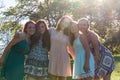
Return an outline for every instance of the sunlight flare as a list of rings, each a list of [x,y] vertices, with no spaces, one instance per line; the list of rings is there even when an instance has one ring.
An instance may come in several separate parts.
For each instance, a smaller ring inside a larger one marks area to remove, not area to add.
[[[102,5],[104,1],[105,0],[96,0],[96,1],[98,5]]]

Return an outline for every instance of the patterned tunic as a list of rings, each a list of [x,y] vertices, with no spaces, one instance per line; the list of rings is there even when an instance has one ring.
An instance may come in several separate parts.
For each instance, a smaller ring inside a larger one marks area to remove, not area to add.
[[[99,78],[98,77],[100,78],[104,77],[109,74],[112,73],[113,69],[114,71],[114,59],[111,52],[108,50],[110,49],[108,49],[104,46],[101,44],[99,44],[99,48],[100,52],[98,63],[99,62],[97,65],[97,66],[95,70],[95,77]]]
[[[26,74],[33,77],[44,77],[48,76],[48,61],[49,63],[48,58],[48,49],[47,48],[43,48],[42,45],[42,40],[39,40],[39,42],[35,47],[31,49],[31,51],[26,60],[25,67],[25,74]]]
[[[95,68],[95,77],[98,78],[102,78],[113,72],[115,66],[114,63],[114,59],[112,55],[112,54],[109,49],[108,49],[103,45],[99,42],[98,41],[99,47],[99,54],[100,52],[97,65]],[[86,36],[89,38],[87,38],[89,42],[90,47],[93,54],[94,55],[95,55],[95,51],[92,43],[89,37],[91,35],[89,34]]]

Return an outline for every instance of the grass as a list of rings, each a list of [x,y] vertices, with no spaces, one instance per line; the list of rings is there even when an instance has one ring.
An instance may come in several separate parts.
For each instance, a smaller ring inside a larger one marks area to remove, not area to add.
[[[114,55],[115,63],[115,68],[113,72],[111,77],[112,79],[113,80],[120,80],[120,55]]]
[[[120,80],[120,54],[118,55],[114,55],[115,64],[115,68],[111,76],[111,80]],[[70,76],[67,80],[73,80]]]
[[[118,55],[114,55],[115,63],[115,68],[111,76],[111,80],[120,80],[120,54]],[[74,80],[70,77],[68,77],[67,80]],[[0,80],[1,80],[1,79],[0,78]]]

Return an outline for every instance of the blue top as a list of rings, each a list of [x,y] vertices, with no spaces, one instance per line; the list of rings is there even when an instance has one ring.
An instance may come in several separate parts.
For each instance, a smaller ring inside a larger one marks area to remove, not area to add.
[[[89,65],[89,69],[91,69],[87,72],[84,71],[84,66],[86,57],[86,53],[84,48],[80,40],[80,36],[78,37],[74,40],[73,46],[75,51],[75,57],[73,67],[73,79],[79,79],[88,77],[92,76],[90,77],[94,76],[94,59],[92,53],[90,53]]]

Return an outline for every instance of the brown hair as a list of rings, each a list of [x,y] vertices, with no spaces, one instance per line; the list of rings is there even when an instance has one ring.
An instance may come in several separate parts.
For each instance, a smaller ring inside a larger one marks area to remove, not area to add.
[[[73,19],[68,15],[66,15],[61,18],[59,20],[56,27],[56,30],[59,31],[62,29],[60,27],[62,22],[65,18],[67,18],[72,21]]]
[[[70,26],[69,28],[65,28],[64,31],[64,33],[67,37],[68,35],[69,40],[71,45],[73,45],[73,40],[74,42],[75,38],[74,34],[70,31]]]
[[[73,43],[75,39],[75,36],[71,31],[70,29],[70,36],[69,34],[70,41],[70,43],[73,47]],[[73,21],[72,20],[70,28],[71,27],[74,25],[77,25],[78,27],[78,22],[77,21]]]
[[[82,18],[78,20],[78,26],[80,22],[81,21],[85,21],[87,23],[88,27],[89,30],[90,26],[90,20],[89,22],[88,18]]]
[[[27,22],[26,23],[23,28],[22,31],[23,32],[27,33],[26,28],[27,30],[28,24],[32,23],[33,24],[34,24],[36,23],[32,20],[31,20]]]
[[[41,37],[42,41],[42,45],[43,47],[48,49],[49,51],[50,49],[50,35],[48,30],[48,26],[46,22],[44,21],[46,20],[41,19],[37,21],[36,24],[36,32],[32,37],[32,47],[35,46],[39,41]],[[45,33],[44,31],[43,35],[40,33],[38,29],[40,24],[43,23],[45,26]]]

